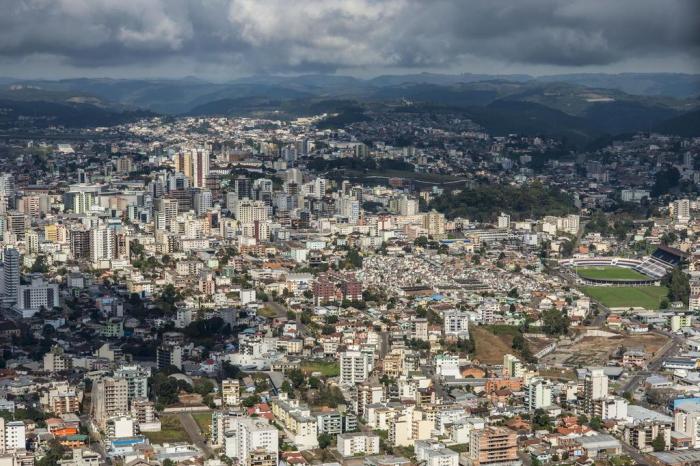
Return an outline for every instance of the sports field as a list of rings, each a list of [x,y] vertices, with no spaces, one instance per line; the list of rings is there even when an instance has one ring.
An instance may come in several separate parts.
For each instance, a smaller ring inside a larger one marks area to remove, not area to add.
[[[627,287],[596,287],[590,286],[581,288],[583,292],[592,298],[600,302],[607,307],[612,308],[622,308],[639,307],[652,310],[657,310],[661,301],[667,297],[668,293],[668,288],[661,286]]]
[[[650,278],[632,269],[628,268],[612,266],[601,266],[599,267],[595,267],[577,268],[576,271],[579,276],[589,279],[600,279],[604,280],[608,279],[613,280],[645,280]]]

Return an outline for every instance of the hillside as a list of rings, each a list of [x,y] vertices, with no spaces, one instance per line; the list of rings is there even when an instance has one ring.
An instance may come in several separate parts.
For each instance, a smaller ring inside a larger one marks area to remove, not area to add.
[[[654,131],[657,132],[667,134],[672,134],[685,137],[700,137],[700,110],[696,110],[662,122],[654,127]]]

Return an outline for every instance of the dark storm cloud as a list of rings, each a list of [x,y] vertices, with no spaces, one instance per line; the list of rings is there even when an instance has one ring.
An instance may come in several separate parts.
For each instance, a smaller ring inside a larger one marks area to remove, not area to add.
[[[160,62],[176,62],[235,70],[242,72],[331,71],[335,69],[438,67],[467,66],[481,60],[502,63],[564,67],[607,65],[629,60],[693,57],[700,55],[700,8],[696,0],[267,0],[0,0],[0,60],[20,65],[37,57],[48,57],[75,68],[152,66]]]

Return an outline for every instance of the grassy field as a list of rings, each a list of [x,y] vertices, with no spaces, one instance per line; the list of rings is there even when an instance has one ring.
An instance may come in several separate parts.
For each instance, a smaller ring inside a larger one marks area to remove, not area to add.
[[[211,426],[212,412],[201,412],[199,413],[192,413],[192,416],[199,427],[202,433],[206,436],[210,434]]]
[[[305,361],[301,363],[301,370],[309,374],[315,372],[320,372],[323,376],[330,377],[334,377],[339,375],[339,364],[336,362],[314,361]]]
[[[277,317],[277,311],[271,307],[265,306],[264,306],[258,310],[257,313],[259,316],[272,319],[273,318]]]
[[[668,288],[661,286],[647,286],[645,287],[582,287],[582,291],[592,298],[599,301],[605,306],[612,308],[622,308],[639,307],[652,310],[659,309],[660,302],[668,296]]]
[[[161,421],[161,432],[144,432],[144,434],[152,444],[159,444],[173,442],[189,441],[189,437],[178,419],[177,415],[162,415],[160,419]]]
[[[650,278],[632,269],[622,267],[608,266],[603,266],[599,267],[576,268],[576,271],[579,276],[589,279],[602,279],[625,280],[644,280]]]

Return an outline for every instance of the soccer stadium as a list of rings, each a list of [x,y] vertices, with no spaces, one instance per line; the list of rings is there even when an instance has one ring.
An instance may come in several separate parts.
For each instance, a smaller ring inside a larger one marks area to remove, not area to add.
[[[643,259],[635,259],[616,257],[582,257],[560,260],[560,266],[567,268],[573,273],[580,284],[590,286],[651,286],[658,285],[663,277],[679,265],[686,258],[686,254],[679,250],[661,245],[651,255]]]

